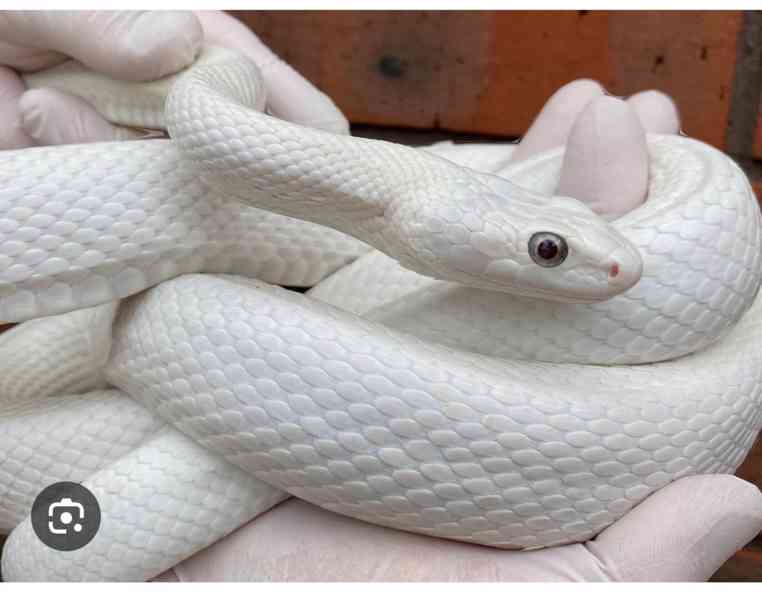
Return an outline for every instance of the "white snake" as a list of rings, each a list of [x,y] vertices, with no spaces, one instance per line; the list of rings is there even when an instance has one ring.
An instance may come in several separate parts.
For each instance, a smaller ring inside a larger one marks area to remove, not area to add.
[[[164,93],[171,87],[165,118],[172,139],[27,149],[0,153],[0,322],[28,321],[0,337],[0,528],[15,528],[2,554],[6,579],[139,579],[154,576],[286,497],[286,492],[337,512],[390,527],[504,548],[534,548],[589,539],[655,490],[684,475],[735,471],[761,427],[762,301],[754,302],[760,282],[760,216],[745,174],[722,152],[682,136],[649,136],[650,186],[644,206],[609,224],[575,200],[554,197],[563,148],[499,170],[499,177],[447,161],[470,162],[466,151],[443,145],[426,151],[321,132],[286,123],[262,113],[264,93],[255,66],[226,51],[208,50],[186,74],[151,85],[104,83],[73,63],[27,79],[31,86],[52,85],[85,96],[113,121],[132,126],[163,127]],[[74,552],[51,551],[36,538],[27,515],[34,496],[48,483],[64,479],[83,481],[100,499],[102,526],[92,543]],[[305,296],[269,284],[316,286]]]

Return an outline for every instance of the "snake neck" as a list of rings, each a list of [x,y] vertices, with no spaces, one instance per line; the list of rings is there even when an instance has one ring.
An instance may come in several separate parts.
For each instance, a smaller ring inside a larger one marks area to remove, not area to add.
[[[184,158],[193,162],[210,186],[258,208],[333,228],[370,244],[414,270],[427,275],[460,277],[438,263],[430,242],[429,219],[459,205],[473,211],[479,211],[478,197],[492,190],[480,180],[478,173],[423,151],[382,141],[361,139],[326,132],[286,122],[261,112],[264,90],[255,67],[244,61],[237,60],[193,68],[174,85],[167,102],[167,127]]]

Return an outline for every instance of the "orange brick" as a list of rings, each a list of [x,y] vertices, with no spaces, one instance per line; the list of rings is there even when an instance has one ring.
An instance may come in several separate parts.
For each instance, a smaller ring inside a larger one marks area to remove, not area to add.
[[[523,133],[548,96],[565,82],[582,77],[598,78],[613,94],[624,95],[648,88],[658,88],[674,96],[681,110],[686,133],[717,146],[724,147],[736,52],[736,40],[742,21],[740,12],[638,12],[556,11],[449,12],[433,11],[386,12],[263,12],[238,13],[273,49],[330,95],[354,123],[403,126],[511,136]]]
[[[762,436],[759,436],[746,458],[744,462],[737,471],[736,475],[744,479],[753,483],[762,489]],[[762,203],[762,184],[757,191],[758,197]],[[756,538],[762,542],[762,534]],[[759,564],[762,566],[762,562]]]
[[[452,95],[460,103],[464,97],[460,90],[467,87],[479,93],[480,81],[468,79],[469,75],[479,77],[483,69],[474,63],[482,60],[487,51],[475,37],[484,38],[486,17],[484,13],[465,13],[456,20],[446,13],[421,11],[401,12],[293,12],[285,13],[264,11],[255,13],[233,13],[248,24],[280,55],[332,97],[353,123],[429,128],[438,126],[440,118],[448,114]],[[453,45],[459,26],[480,50],[460,53]],[[453,69],[460,62],[468,61],[466,68]],[[462,106],[464,112],[475,112],[472,103],[470,107]],[[461,72],[465,76],[455,81],[454,75]]]
[[[710,581],[721,582],[757,582],[762,581],[762,546],[758,541],[739,551],[716,572]]]
[[[460,38],[461,50],[481,72],[476,76],[472,76],[469,87],[461,90],[461,96],[474,98],[471,103],[455,102],[449,105],[447,113],[439,118],[444,128],[462,131],[477,131],[482,133],[519,135],[523,133],[549,96],[560,86],[580,77],[590,77],[600,80],[608,87],[612,87],[607,31],[609,16],[605,13],[587,13],[583,11],[545,12],[511,11],[494,13],[483,17],[482,27],[478,32]],[[479,44],[467,45],[472,38],[479,38]],[[458,80],[453,77],[452,86],[459,86]]]
[[[737,472],[738,476],[755,484],[762,489],[762,437],[759,437],[743,463]]]
[[[612,50],[612,73],[617,93],[630,93],[639,89],[657,88],[673,96],[681,112],[684,132],[718,147],[724,147],[734,78],[738,36],[742,23],[742,14],[738,12],[669,12],[612,13],[609,37]]]

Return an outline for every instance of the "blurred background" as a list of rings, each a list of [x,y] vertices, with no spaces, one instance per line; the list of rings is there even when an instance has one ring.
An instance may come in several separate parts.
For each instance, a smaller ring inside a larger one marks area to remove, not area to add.
[[[560,86],[580,77],[597,79],[613,94],[623,96],[646,89],[658,89],[672,96],[679,106],[685,133],[729,152],[755,175],[755,182],[762,184],[762,127],[760,96],[762,89],[762,11],[670,11],[666,12],[584,11],[416,11],[394,12],[362,11],[287,11],[233,12],[283,58],[334,99],[355,126],[356,133],[400,137],[420,142],[452,136],[514,138],[521,136],[547,98]]]
[[[330,96],[349,118],[354,134],[418,145],[444,139],[471,141],[519,139],[549,96],[561,86],[577,78],[597,79],[614,95],[625,96],[645,89],[658,89],[672,96],[680,109],[684,133],[725,150],[747,171],[760,199],[762,194],[762,11],[577,11],[314,11],[248,11],[231,13],[248,25],[273,50]],[[721,581],[762,581],[762,538],[757,539],[719,570],[713,579]],[[762,440],[758,442],[738,474],[762,487]]]

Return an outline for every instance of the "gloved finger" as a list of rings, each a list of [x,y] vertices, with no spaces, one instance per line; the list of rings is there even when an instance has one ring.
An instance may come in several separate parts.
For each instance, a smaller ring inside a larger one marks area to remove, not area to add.
[[[564,145],[575,121],[580,112],[594,99],[603,95],[605,91],[598,82],[586,79],[580,79],[572,82],[558,89],[544,105],[511,157],[511,162],[517,162],[552,148]]]
[[[557,194],[576,198],[607,219],[616,218],[632,210],[644,202],[648,187],[648,168],[649,160],[644,129],[631,104],[610,96],[599,96],[588,104],[578,116],[569,134]]]
[[[25,91],[24,84],[15,72],[9,68],[0,66],[0,150],[18,149],[35,145],[34,141],[23,129],[18,105],[19,99]]]
[[[291,499],[161,575],[159,581],[206,581],[520,581],[706,580],[732,553],[753,537],[762,526],[762,495],[751,485],[730,475],[692,476],[669,485],[643,502],[591,542],[529,552],[513,552],[419,536],[372,525],[321,510],[300,500]]]
[[[291,499],[274,508],[238,530],[157,577],[155,581],[384,581],[565,581],[586,580],[604,581],[608,578],[581,543],[531,552],[515,552],[417,535],[377,526],[325,511],[297,499]]]
[[[524,579],[523,562],[515,563],[516,570],[500,570],[500,563],[509,555],[519,558],[523,554],[417,535],[373,525],[326,511],[296,499],[291,499],[274,508],[215,544],[184,561],[159,577],[161,581],[465,581],[495,581],[502,577]]]
[[[679,112],[676,105],[670,96],[655,90],[648,90],[632,95],[626,101],[634,110],[644,127],[646,131],[654,133],[671,134],[678,134],[680,130],[680,121]]]
[[[76,59],[97,71],[122,80],[152,80],[177,71],[191,63],[200,49],[203,39],[203,32],[200,24],[192,12],[184,11],[1,11],[0,16],[0,39],[15,45],[42,50],[52,50]]]
[[[627,581],[705,581],[730,557],[758,534],[762,526],[762,494],[756,486],[731,475],[702,475],[683,478],[658,491],[585,546],[592,556],[613,579]]]
[[[18,108],[23,131],[39,145],[52,145],[133,139],[142,136],[139,132],[127,128],[116,126],[106,120],[85,100],[54,90],[44,88],[26,91],[21,97],[18,103]]]
[[[319,90],[300,74],[277,56],[243,24],[229,15],[218,11],[206,11],[196,13],[203,26],[206,43],[221,46],[236,50],[254,62],[259,68],[262,74],[267,92],[268,108],[272,114],[282,119],[303,125],[317,128],[336,133],[345,134],[349,132],[348,121],[330,98]]]
[[[0,41],[0,65],[4,65],[23,72],[34,71],[51,67],[66,61],[69,59],[65,55],[55,51],[33,48],[12,44],[4,41]]]

